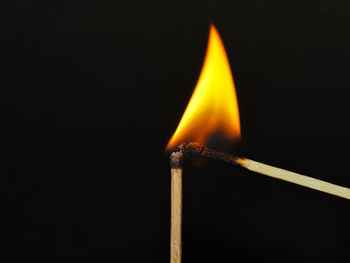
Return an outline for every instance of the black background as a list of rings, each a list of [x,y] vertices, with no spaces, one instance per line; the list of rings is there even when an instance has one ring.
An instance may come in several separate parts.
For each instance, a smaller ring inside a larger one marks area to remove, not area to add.
[[[2,151],[0,184],[1,200],[1,259],[44,262],[59,261],[169,262],[170,174],[165,146],[176,127],[191,95],[203,62],[210,20],[214,22],[222,36],[232,68],[239,102],[243,137],[239,147],[230,151],[243,156],[345,186],[350,186],[348,167],[349,145],[348,115],[350,88],[350,5],[348,1],[159,1],[11,1],[2,9],[1,38],[1,84],[0,93],[2,133],[1,144]],[[183,262],[332,262],[350,262],[350,201],[213,162],[205,162],[200,165],[187,161],[184,168],[184,205]]]

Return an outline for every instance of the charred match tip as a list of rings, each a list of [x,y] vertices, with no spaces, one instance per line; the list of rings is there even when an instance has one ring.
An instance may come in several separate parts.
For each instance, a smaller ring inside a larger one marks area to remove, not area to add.
[[[204,149],[206,149],[207,148],[203,145],[197,142],[191,142],[189,143],[184,143],[180,144],[178,148],[182,151],[196,157],[197,155],[197,157],[201,156],[202,153]]]
[[[177,148],[177,151],[172,152],[170,156],[170,164],[171,168],[181,168],[182,166],[183,158],[183,154],[185,153],[191,156],[196,157],[201,157],[201,156],[205,157],[201,154],[206,150],[208,150],[208,148],[201,144],[197,142],[190,142],[188,143],[184,143],[180,144]]]
[[[187,143],[183,143],[178,146],[179,151],[187,154],[193,157],[199,157],[206,158],[223,162],[228,164],[232,164],[236,166],[241,166],[238,162],[238,160],[242,158],[240,158],[230,154],[222,152],[217,151],[209,148],[200,143],[196,142],[191,142]]]
[[[173,152],[170,156],[170,164],[171,168],[180,168],[182,167],[183,155],[182,151],[180,150],[181,151]]]

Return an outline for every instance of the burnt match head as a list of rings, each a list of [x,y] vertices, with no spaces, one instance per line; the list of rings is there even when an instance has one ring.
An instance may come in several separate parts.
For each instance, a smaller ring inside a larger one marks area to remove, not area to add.
[[[183,143],[178,146],[179,150],[189,154],[194,157],[199,157],[205,148],[205,146],[197,142],[192,142],[188,143]]]
[[[180,168],[182,167],[183,155],[182,151],[180,150],[181,151],[173,152],[170,156],[170,167],[173,168]]]
[[[171,165],[173,162],[175,166],[176,164],[176,153],[186,154],[193,157],[198,157],[216,160],[229,164],[236,165],[234,166],[238,166],[240,165],[236,162],[239,158],[227,153],[217,151],[209,148],[200,143],[196,142],[191,142],[187,143],[183,143],[178,146],[178,152],[174,152],[170,157],[171,161]],[[181,154],[181,162],[183,157]]]

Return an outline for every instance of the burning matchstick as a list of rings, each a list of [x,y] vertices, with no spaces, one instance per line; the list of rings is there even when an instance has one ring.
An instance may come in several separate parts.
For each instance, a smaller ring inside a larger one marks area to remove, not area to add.
[[[239,112],[237,98],[234,84],[228,59],[221,39],[215,27],[211,24],[207,50],[201,73],[192,96],[178,126],[170,140],[167,146],[167,150],[173,151],[170,157],[171,175],[171,242],[170,263],[181,263],[181,237],[182,215],[182,162],[185,155],[210,159],[219,161],[246,169],[256,173],[265,175],[313,189],[350,200],[350,189],[307,176],[299,174],[261,163],[248,159],[217,151],[210,149],[204,145],[213,134],[219,133],[230,139],[237,139],[241,137]]]

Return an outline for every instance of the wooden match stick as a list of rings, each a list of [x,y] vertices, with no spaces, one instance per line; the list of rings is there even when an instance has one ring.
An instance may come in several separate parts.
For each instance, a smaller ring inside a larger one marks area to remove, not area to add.
[[[261,163],[245,158],[239,157],[229,154],[221,152],[216,151],[208,148],[199,143],[193,142],[189,143],[184,143],[179,146],[180,151],[196,157],[201,157],[221,161],[225,163],[230,164],[241,167],[254,172],[272,177],[293,183],[330,194],[344,198],[350,200],[350,189],[307,176],[299,174],[275,167]]]
[[[171,175],[171,231],[170,254],[170,263],[181,263],[182,249],[182,238],[181,240],[182,232],[182,163],[183,155],[182,150],[178,152],[173,152],[170,157]]]

